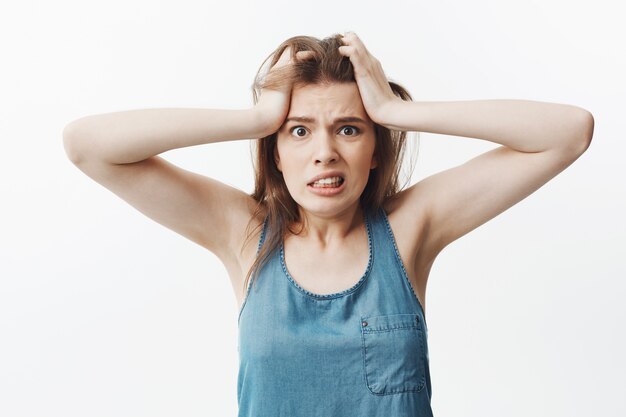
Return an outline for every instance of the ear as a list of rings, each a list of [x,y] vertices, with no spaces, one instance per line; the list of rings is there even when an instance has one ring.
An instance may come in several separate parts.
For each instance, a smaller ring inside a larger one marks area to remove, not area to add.
[[[274,149],[274,157],[275,163],[279,171],[282,172],[282,170],[280,162],[280,158],[278,152],[277,146],[275,146]]]
[[[372,157],[371,163],[370,166],[370,170],[376,168],[378,165],[378,159],[376,154],[375,153]]]

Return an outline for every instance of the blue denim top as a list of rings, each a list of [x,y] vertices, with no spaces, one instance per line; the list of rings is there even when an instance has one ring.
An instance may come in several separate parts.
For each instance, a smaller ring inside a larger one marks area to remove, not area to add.
[[[405,417],[432,416],[431,401],[432,395],[427,341],[428,331],[423,309],[410,284],[385,212],[382,208],[376,213],[363,212],[368,237],[369,257],[367,268],[358,282],[350,288],[333,294],[316,294],[301,288],[285,267],[283,239],[269,261],[248,287],[246,296],[239,313],[238,330],[239,369],[237,391],[238,417]],[[265,218],[257,252],[261,249],[266,234],[267,222]]]

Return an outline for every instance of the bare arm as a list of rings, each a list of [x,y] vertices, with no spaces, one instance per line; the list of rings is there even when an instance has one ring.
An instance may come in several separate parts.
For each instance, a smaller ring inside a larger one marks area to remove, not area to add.
[[[237,298],[242,299],[245,253],[254,253],[256,246],[254,235],[242,249],[247,236],[247,227],[250,221],[253,228],[260,225],[262,218],[252,218],[257,202],[247,193],[209,177],[189,171],[175,165],[158,155],[172,149],[232,140],[262,138],[276,131],[283,123],[289,109],[291,86],[284,86],[279,90],[262,89],[258,102],[251,109],[235,110],[189,108],[166,108],[131,110],[87,116],[69,123],[63,131],[63,143],[68,157],[81,171],[153,220],[209,250],[218,256],[227,269]],[[278,66],[288,65],[289,55],[286,51],[273,69]]]
[[[224,141],[259,138],[271,133],[272,126],[262,120],[255,108],[240,110],[189,108],[158,108],[133,110],[86,116],[70,123],[63,131],[64,145],[69,158],[75,163],[80,163],[86,159],[92,159],[113,164],[121,164],[137,162],[172,149]]]
[[[291,90],[291,85],[282,85],[280,90],[262,89],[258,102],[252,108],[240,110],[193,108],[164,108],[132,110],[87,116],[71,122],[63,131],[64,146],[69,158],[75,163],[79,163],[86,158],[95,158],[99,161],[114,164],[124,164],[138,162],[172,149],[211,143],[244,139],[254,139],[264,137],[278,130],[283,123],[289,109]],[[268,74],[273,76],[274,70],[291,65],[290,48],[287,48]],[[311,55],[305,51],[301,51],[297,53],[297,59],[308,59]]]
[[[238,110],[166,108],[162,109],[142,109],[87,116],[70,123],[63,131],[63,141],[68,158],[84,173],[148,217],[216,254],[230,271],[239,267],[239,250],[245,238],[245,231],[256,203],[248,193],[209,177],[186,170],[171,163],[157,154],[176,148],[231,140],[259,138],[271,133],[272,123],[264,121],[258,108]]]
[[[276,105],[280,96],[271,90],[263,93],[264,97],[254,108],[239,110],[174,108],[132,110],[87,116],[70,123],[63,131],[63,142],[68,157],[81,171],[153,220],[215,253],[229,270],[238,267],[240,249],[245,237],[245,231],[256,203],[249,195],[238,189],[214,179],[184,169],[169,162],[157,154],[176,148],[233,140],[259,138],[271,134],[277,124]]]
[[[464,101],[418,102],[406,102],[395,99],[385,109],[385,119],[389,128],[397,130],[417,131],[482,139],[497,143],[522,152],[539,152],[557,148],[575,148],[579,150],[587,147],[593,134],[593,118],[590,112],[579,107],[565,104],[513,99],[499,99]]]
[[[426,204],[429,213],[430,235],[423,245],[431,258],[445,246],[491,219],[530,195],[574,162],[589,146],[593,136],[594,120],[590,112],[579,107],[569,105],[523,100],[478,100],[474,101],[439,102],[398,102],[388,107],[387,119],[392,128],[403,130],[427,132],[475,138],[491,141],[503,145],[486,152],[458,166],[429,176],[405,191],[404,197],[409,215],[419,204]]]

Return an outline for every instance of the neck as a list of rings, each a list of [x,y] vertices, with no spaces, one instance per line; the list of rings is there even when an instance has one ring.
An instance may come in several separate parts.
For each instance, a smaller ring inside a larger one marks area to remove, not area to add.
[[[310,243],[323,248],[330,246],[340,245],[344,241],[357,230],[361,228],[364,222],[363,215],[363,210],[358,201],[355,204],[343,211],[330,215],[323,215],[306,211],[300,206],[300,215],[303,220],[303,227],[302,231],[298,236],[299,239],[308,240]],[[298,225],[294,230],[300,230]]]

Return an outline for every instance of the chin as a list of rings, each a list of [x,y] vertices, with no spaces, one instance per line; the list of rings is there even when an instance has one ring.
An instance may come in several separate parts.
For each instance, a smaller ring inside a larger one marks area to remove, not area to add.
[[[352,204],[344,200],[334,199],[327,199],[324,201],[317,201],[313,202],[309,200],[302,204],[298,203],[301,209],[307,212],[320,216],[332,216],[349,208]]]

